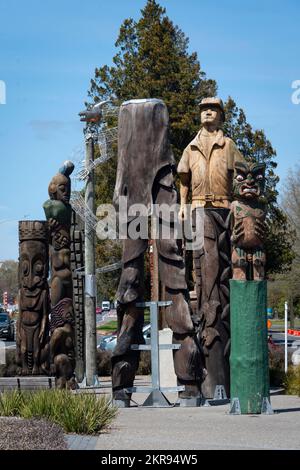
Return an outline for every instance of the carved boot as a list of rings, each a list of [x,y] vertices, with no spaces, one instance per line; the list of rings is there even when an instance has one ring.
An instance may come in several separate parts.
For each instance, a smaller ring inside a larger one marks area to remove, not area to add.
[[[232,273],[233,271],[232,279],[239,280],[246,280],[247,278],[247,265],[248,265],[245,251],[239,248],[235,247],[234,246],[232,253]]]

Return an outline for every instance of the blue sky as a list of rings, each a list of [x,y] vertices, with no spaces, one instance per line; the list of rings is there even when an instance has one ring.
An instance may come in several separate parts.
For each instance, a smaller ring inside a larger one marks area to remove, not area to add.
[[[8,258],[17,259],[18,253],[17,221],[25,216],[31,219],[44,218],[42,204],[47,198],[48,183],[63,161],[71,156],[74,149],[82,143],[82,125],[76,115],[83,107],[95,67],[110,63],[115,51],[114,44],[122,21],[129,17],[138,18],[146,0],[123,1],[83,0],[0,0],[0,79],[6,83],[6,105],[0,104],[0,147],[1,169],[0,210],[0,261]],[[292,103],[292,82],[300,79],[299,47],[300,0],[254,0],[247,2],[232,0],[184,0],[160,0],[161,5],[166,7],[168,16],[178,25],[190,39],[190,51],[196,51],[205,74],[218,82],[220,96],[225,100],[230,94],[245,111],[249,122],[256,128],[263,128],[277,151],[278,171],[283,183],[289,169],[300,160],[299,132],[300,106]]]

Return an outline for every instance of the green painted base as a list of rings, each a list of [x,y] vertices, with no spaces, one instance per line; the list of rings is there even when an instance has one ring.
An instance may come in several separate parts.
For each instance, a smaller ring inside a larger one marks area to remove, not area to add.
[[[257,414],[261,413],[262,404],[263,398],[269,397],[269,379],[268,356],[267,331],[267,281],[246,281],[230,280],[231,336],[230,372],[231,380],[231,399],[238,398],[242,414]]]

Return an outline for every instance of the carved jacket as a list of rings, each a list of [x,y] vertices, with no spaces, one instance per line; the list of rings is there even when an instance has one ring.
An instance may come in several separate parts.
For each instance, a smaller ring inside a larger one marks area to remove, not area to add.
[[[222,130],[218,130],[217,134],[213,140],[209,150],[207,152],[202,134],[204,129],[201,129],[195,138],[189,144],[185,149],[177,169],[182,185],[190,187],[192,194],[192,208],[201,207],[209,207],[230,208],[230,204],[232,199],[232,187],[234,167],[236,161],[244,161],[244,158],[232,140],[224,135]]]

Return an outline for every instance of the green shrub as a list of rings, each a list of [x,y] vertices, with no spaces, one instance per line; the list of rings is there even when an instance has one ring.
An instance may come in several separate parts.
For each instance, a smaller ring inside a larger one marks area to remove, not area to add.
[[[112,406],[109,400],[104,396],[98,396],[94,394],[73,394],[59,411],[56,416],[56,422],[62,426],[66,432],[75,432],[79,434],[96,434],[109,425],[115,417],[117,412],[117,408]]]
[[[300,366],[291,366],[288,370],[284,381],[284,385],[286,390],[286,394],[292,395],[296,395],[300,396]]]
[[[277,349],[269,349],[269,365],[270,381],[270,385],[275,387],[279,387],[282,386],[285,378],[284,361],[284,351],[281,347]]]
[[[94,394],[73,393],[65,390],[44,390],[46,391],[29,392],[15,391],[2,393],[0,396],[0,416],[18,416],[29,419],[34,418],[45,418],[60,425],[65,432],[69,432],[87,434],[96,434],[109,425],[115,417],[117,413],[117,408],[111,405],[111,401],[104,396],[99,397]]]
[[[45,418],[57,422],[56,418],[63,407],[64,407],[67,396],[63,395],[65,394],[59,390],[52,391],[46,390],[42,390],[37,392],[19,392],[23,397],[23,406],[21,407],[19,415],[24,418],[30,419],[33,418]]]
[[[0,393],[0,416],[10,417],[15,416],[19,416],[22,408],[23,408],[24,404],[24,395],[19,392],[20,391],[15,390],[13,391],[4,393]]]
[[[16,363],[15,352],[15,350],[10,349],[6,349],[5,354],[5,364],[1,364],[0,367],[0,377],[12,377],[17,375],[17,371],[18,367]]]

